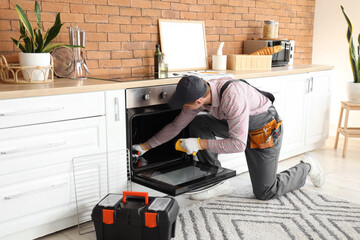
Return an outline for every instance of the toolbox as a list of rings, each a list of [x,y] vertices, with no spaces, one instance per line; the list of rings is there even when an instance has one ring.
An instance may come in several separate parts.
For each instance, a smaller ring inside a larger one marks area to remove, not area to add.
[[[124,191],[123,194],[113,194],[111,193],[104,197],[94,208],[91,215],[95,228],[97,240],[110,240],[114,239],[121,240],[145,240],[149,239],[154,240],[167,240],[175,237],[175,232],[176,220],[179,210],[178,202],[174,198],[168,197],[149,197],[147,192],[134,192]]]

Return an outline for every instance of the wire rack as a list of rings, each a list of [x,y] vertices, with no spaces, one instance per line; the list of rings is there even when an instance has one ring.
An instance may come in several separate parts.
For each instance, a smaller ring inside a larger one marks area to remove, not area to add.
[[[130,185],[128,176],[129,170],[126,163],[129,162],[129,150],[121,150],[108,153],[103,153],[95,154],[73,158],[72,163],[75,196],[79,234],[82,235],[94,231],[94,227],[91,218],[91,214],[94,207],[99,201],[109,193],[121,193],[125,190],[128,190]],[[126,162],[122,160],[126,158]]]

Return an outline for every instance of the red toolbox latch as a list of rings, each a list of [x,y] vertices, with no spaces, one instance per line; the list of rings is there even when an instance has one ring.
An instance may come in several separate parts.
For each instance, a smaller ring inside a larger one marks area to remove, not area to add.
[[[145,212],[145,226],[151,228],[157,227],[156,216],[157,218],[157,213],[147,212]]]
[[[114,210],[108,209],[103,209],[103,223],[108,224],[113,224],[114,222]]]

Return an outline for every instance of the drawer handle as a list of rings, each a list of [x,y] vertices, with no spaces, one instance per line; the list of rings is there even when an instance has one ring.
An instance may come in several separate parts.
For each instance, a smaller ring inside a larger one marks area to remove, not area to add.
[[[68,183],[66,182],[58,184],[53,184],[47,187],[42,188],[33,190],[31,191],[20,193],[12,195],[6,196],[5,195],[4,200],[9,200],[22,197],[28,195],[45,191],[57,188],[68,185]]]
[[[34,113],[46,112],[53,111],[57,111],[62,110],[65,108],[63,107],[54,107],[50,108],[36,109],[24,111],[10,112],[4,113],[0,113],[0,116],[9,116],[20,115]]]
[[[115,122],[118,122],[120,118],[119,113],[119,100],[116,96],[114,103],[115,120]]]
[[[64,145],[67,143],[65,142],[54,142],[56,143],[51,143],[42,145],[27,147],[19,149],[17,149],[6,151],[0,151],[0,155],[4,155],[11,154],[20,153],[22,152],[35,150],[44,148],[55,147],[59,146]]]

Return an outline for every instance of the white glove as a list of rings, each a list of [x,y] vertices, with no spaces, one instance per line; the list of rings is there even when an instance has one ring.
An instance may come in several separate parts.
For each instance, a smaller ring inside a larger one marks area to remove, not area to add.
[[[190,154],[195,155],[199,150],[203,150],[202,149],[200,145],[200,141],[199,143],[200,138],[189,138],[187,139],[180,139],[181,147],[185,149],[187,154],[190,155]]]
[[[135,144],[137,145],[132,145],[132,150],[138,151],[136,152],[138,153],[133,153],[139,156],[142,156],[147,150],[144,149],[141,145],[142,144]]]

